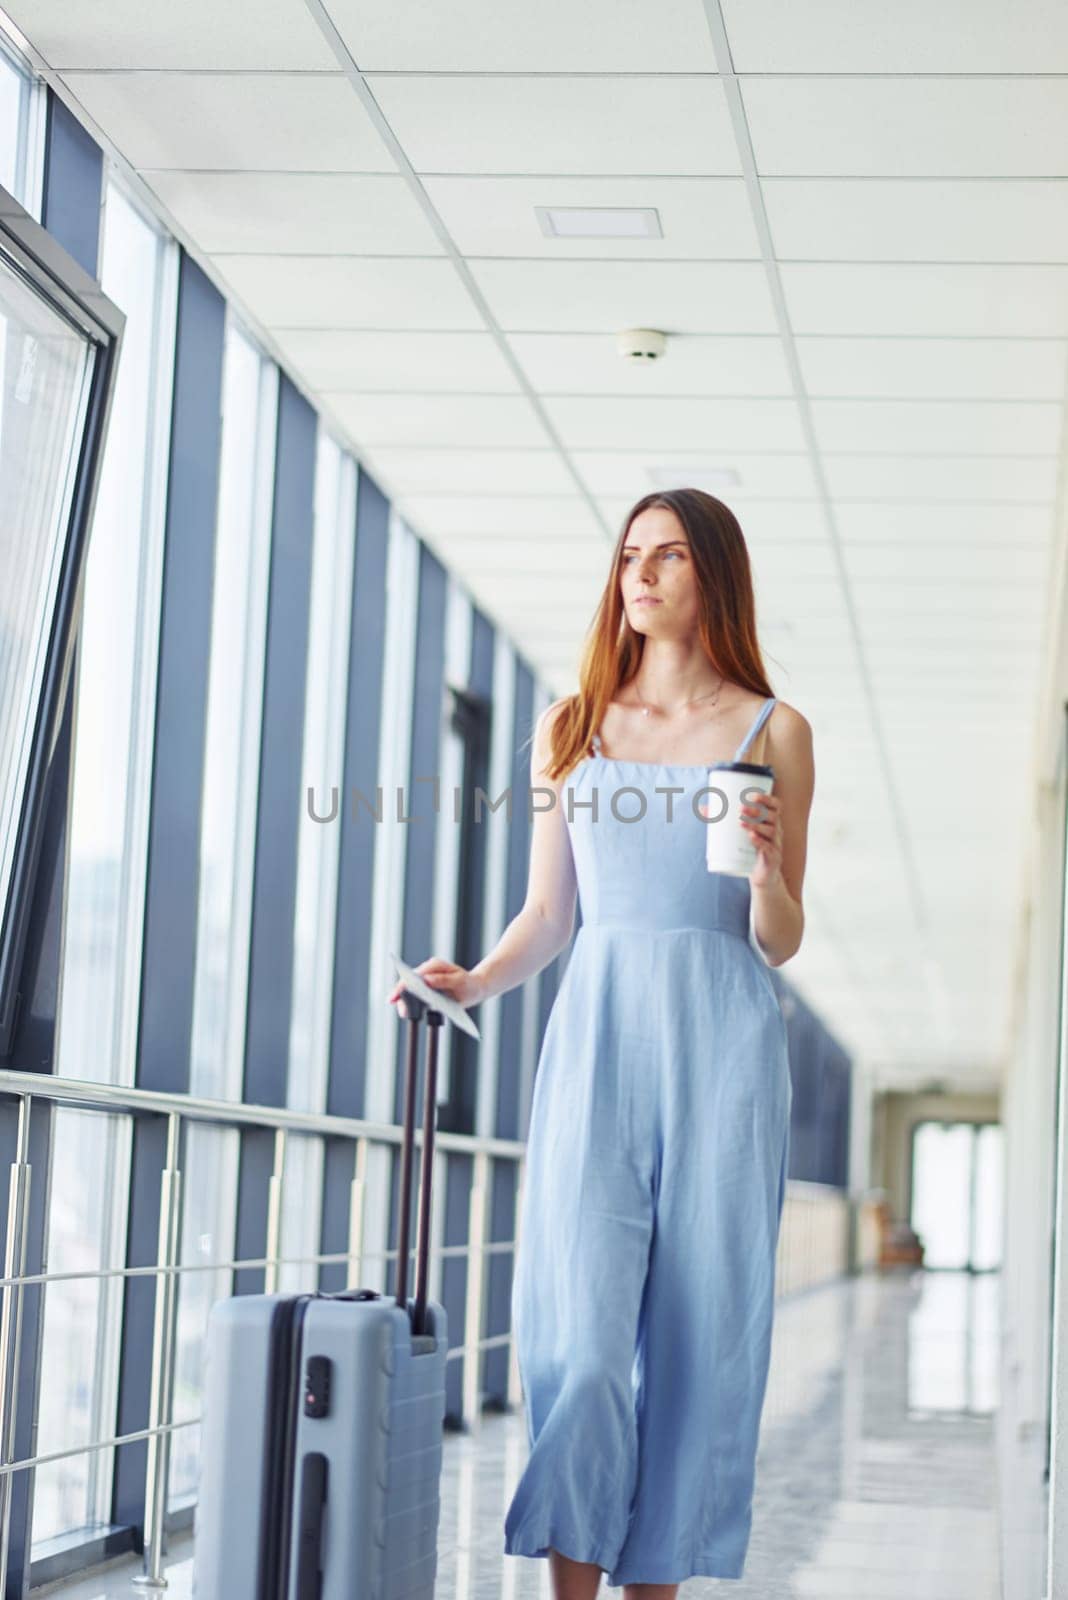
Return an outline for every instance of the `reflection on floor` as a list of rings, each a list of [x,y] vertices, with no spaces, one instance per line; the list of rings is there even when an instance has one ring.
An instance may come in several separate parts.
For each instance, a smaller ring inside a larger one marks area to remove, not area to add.
[[[910,1271],[850,1279],[779,1302],[762,1430],[752,1536],[744,1580],[690,1579],[681,1589],[686,1600],[731,1596],[733,1600],[838,1600],[997,1600],[1000,1594],[992,1414],[996,1405],[998,1276]],[[503,1556],[502,1520],[526,1453],[521,1416],[486,1415],[479,1437],[446,1435],[438,1593],[445,1600],[550,1600],[548,1561]],[[57,1591],[68,1600],[129,1600],[134,1565],[125,1561]],[[174,1547],[169,1568],[171,1600],[191,1600],[191,1546],[185,1539]]]

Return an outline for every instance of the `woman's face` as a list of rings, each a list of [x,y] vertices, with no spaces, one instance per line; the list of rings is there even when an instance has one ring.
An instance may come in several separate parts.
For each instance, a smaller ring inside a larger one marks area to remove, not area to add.
[[[628,622],[635,631],[654,637],[679,637],[695,631],[698,622],[699,598],[696,573],[685,531],[675,512],[666,507],[651,507],[640,513],[634,520],[625,538],[620,571],[621,595]]]

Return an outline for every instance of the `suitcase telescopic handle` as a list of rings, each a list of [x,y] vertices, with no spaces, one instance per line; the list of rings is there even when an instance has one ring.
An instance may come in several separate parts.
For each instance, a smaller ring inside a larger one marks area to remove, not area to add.
[[[432,1184],[434,1136],[436,1117],[438,1042],[445,1016],[406,989],[402,993],[409,1021],[407,1043],[399,1214],[396,1304],[407,1312],[407,1295],[411,1200],[411,1174],[413,1158],[416,1087],[419,1041],[419,1023],[425,1015],[428,1031],[427,1060],[424,1090],[424,1121],[420,1179],[420,1205],[416,1257],[416,1299],[412,1321],[412,1331],[416,1336],[425,1333],[429,1249],[430,1207]]]

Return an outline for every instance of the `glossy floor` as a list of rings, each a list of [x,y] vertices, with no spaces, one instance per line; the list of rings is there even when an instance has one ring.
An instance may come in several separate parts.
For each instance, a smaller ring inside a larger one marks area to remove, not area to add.
[[[763,1418],[752,1536],[745,1578],[733,1581],[693,1578],[681,1587],[683,1600],[728,1596],[735,1600],[998,1600],[1000,1593],[993,1434],[997,1371],[997,1276],[910,1271],[846,1280],[781,1301],[777,1309],[771,1371]],[[437,1595],[445,1600],[549,1600],[548,1562],[503,1555],[502,1521],[525,1455],[522,1417],[486,1415],[479,1437],[446,1435]],[[69,1600],[129,1600],[134,1565],[122,1562],[58,1591]],[[191,1546],[184,1540],[171,1554],[169,1597],[190,1600]],[[601,1596],[624,1593],[601,1584]]]

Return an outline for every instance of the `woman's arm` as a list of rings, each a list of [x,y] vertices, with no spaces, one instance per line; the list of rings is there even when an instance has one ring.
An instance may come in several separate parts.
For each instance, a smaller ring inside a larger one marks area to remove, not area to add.
[[[750,879],[753,934],[768,964],[777,968],[792,957],[801,946],[804,928],[802,890],[807,854],[807,830],[814,790],[814,766],[812,729],[805,716],[781,701],[769,720],[765,760],[775,768],[775,783],[770,805],[756,801],[749,822],[754,825],[753,838],[759,849],[764,846]]]
[[[528,882],[525,903],[492,950],[470,972],[479,985],[479,1000],[484,1000],[514,988],[547,966],[570,941],[578,892],[561,791],[571,776],[552,781],[544,771],[550,757],[549,737],[553,720],[563,701],[556,701],[542,712],[537,721],[531,755],[530,780],[532,789],[546,791],[533,794],[533,817]]]

